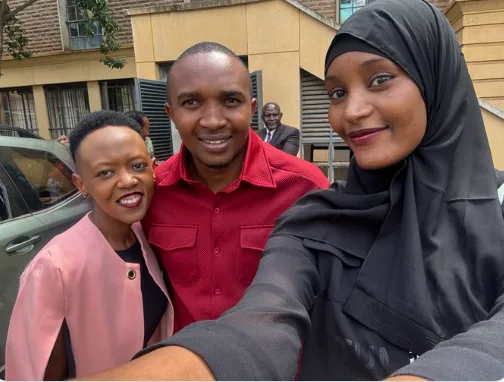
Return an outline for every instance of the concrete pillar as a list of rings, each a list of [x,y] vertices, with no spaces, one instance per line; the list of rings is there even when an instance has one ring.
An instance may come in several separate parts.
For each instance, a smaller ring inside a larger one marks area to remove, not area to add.
[[[40,136],[46,139],[51,139],[49,118],[47,105],[44,88],[42,85],[35,85],[33,87],[36,116]]]
[[[97,111],[102,110],[102,106],[101,93],[99,83],[98,81],[88,81],[87,84],[88,95],[90,108],[90,111],[93,112]]]

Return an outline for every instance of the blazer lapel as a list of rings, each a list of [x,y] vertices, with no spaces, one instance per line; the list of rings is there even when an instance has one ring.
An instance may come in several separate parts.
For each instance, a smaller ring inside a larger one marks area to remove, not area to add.
[[[275,131],[275,132],[271,141],[270,142],[271,145],[275,146],[275,145],[280,138],[283,133],[283,125],[280,125]]]

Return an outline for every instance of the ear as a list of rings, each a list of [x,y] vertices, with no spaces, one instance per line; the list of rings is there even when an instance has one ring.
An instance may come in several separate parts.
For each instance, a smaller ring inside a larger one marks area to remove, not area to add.
[[[169,116],[172,121],[173,119],[173,109],[170,104],[166,103],[165,104],[164,106],[166,114]],[[177,128],[176,124],[175,127],[176,128]]]
[[[74,184],[78,189],[85,197],[89,196],[89,193],[83,181],[81,176],[77,174],[72,174],[72,179]]]
[[[173,110],[171,106],[167,103],[166,102],[164,106],[165,110],[165,111],[170,118],[172,118],[173,112]]]
[[[252,116],[253,116],[257,109],[257,99],[255,98],[253,98],[251,102],[251,112]],[[262,119],[262,116],[261,117]]]

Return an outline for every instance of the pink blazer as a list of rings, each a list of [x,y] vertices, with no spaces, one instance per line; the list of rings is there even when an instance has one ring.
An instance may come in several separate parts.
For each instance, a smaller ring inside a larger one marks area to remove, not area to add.
[[[128,361],[143,348],[144,332],[143,304],[141,289],[140,268],[138,264],[125,263],[115,252],[95,225],[86,216],[72,227],[49,242],[29,264],[21,276],[18,296],[11,317],[6,346],[6,380],[42,380],[57,337],[65,318],[68,326],[76,370],[76,377],[82,377],[117,366]],[[158,263],[143,233],[139,223],[133,225],[133,230],[141,245],[148,270],[159,287],[168,295]],[[171,335],[173,331],[173,307],[168,297],[168,308],[150,343],[154,343]],[[127,275],[131,269],[136,270],[136,277],[131,281]]]

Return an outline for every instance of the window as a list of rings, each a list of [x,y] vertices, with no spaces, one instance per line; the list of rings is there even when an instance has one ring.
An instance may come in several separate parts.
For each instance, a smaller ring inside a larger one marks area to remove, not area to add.
[[[340,24],[344,23],[354,12],[371,3],[376,0],[340,0],[339,19]]]
[[[7,175],[4,170],[0,164],[0,223],[4,221],[24,215],[31,213],[22,199],[19,194],[19,193],[9,177]]]
[[[26,129],[38,135],[38,128],[35,110],[35,104],[33,92],[31,88],[20,88],[18,89],[4,90],[0,91],[0,123],[3,124],[22,128]]]
[[[82,118],[90,112],[89,99],[88,100],[87,83],[81,84],[71,84],[53,87],[48,87],[45,89],[49,118],[51,137],[55,139],[62,135],[69,135],[71,131]]]
[[[134,99],[135,86],[133,78],[128,80],[108,81],[104,81],[100,83],[102,99],[102,105],[103,109],[123,112],[135,109],[135,97]]]
[[[37,212],[53,206],[65,199],[74,194],[77,190],[72,180],[72,171],[67,166],[51,153],[36,150],[16,148],[9,148],[8,160],[2,163],[5,170],[21,195],[32,212]]]
[[[70,42],[70,48],[73,50],[78,50],[95,49],[99,48],[102,42],[102,29],[100,23],[95,23],[93,26],[94,37],[89,37],[86,30],[85,19],[85,10],[78,6],[75,0],[67,0],[66,9],[66,17],[68,28],[68,34]]]

